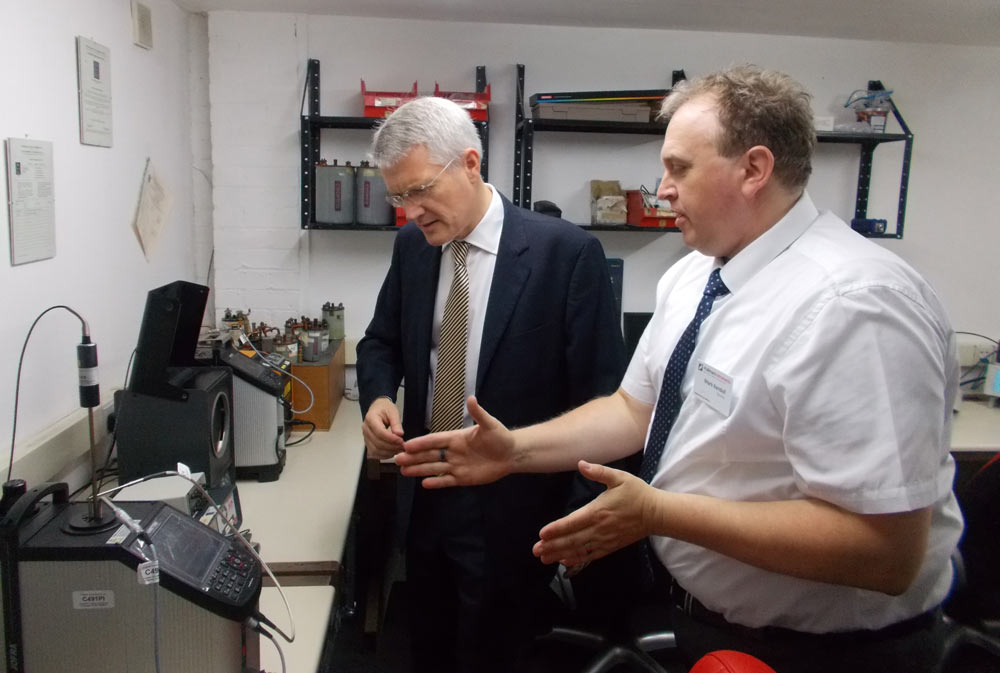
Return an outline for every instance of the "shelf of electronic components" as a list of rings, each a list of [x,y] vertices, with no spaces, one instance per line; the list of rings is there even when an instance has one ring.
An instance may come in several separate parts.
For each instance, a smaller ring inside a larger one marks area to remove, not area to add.
[[[830,131],[817,131],[817,141],[821,143],[863,144],[877,145],[881,143],[902,141],[906,141],[910,137],[905,134],[883,133],[871,133],[857,132],[853,133]]]
[[[396,231],[398,227],[391,225],[382,226],[359,224],[332,224],[316,222],[314,212],[314,202],[311,195],[315,192],[315,168],[320,160],[320,143],[322,130],[345,129],[372,130],[382,119],[377,117],[339,116],[320,116],[320,60],[308,59],[305,88],[303,95],[303,107],[308,100],[307,112],[302,110],[300,129],[301,153],[301,229],[317,230],[386,231]],[[481,173],[484,180],[488,180],[489,121],[472,121],[482,141],[483,153],[481,160]],[[486,75],[485,66],[476,66],[476,92],[484,91],[486,87]]]
[[[530,126],[536,131],[603,133],[647,135],[660,135],[666,132],[666,125],[658,122],[625,122],[559,119],[542,119],[532,118],[521,121],[523,131],[525,126]],[[822,143],[867,144],[875,145],[886,142],[905,141],[908,136],[904,134],[855,132],[851,133],[818,131],[817,140]]]
[[[538,119],[524,116],[524,65],[516,64],[515,125],[513,199],[515,205],[531,209],[531,198],[534,139],[535,131],[558,132],[653,135],[663,135],[667,125],[657,122],[638,122],[549,119]],[[823,131],[817,132],[817,141],[821,143],[855,144],[859,146],[860,154],[854,219],[869,222],[867,214],[871,174],[874,150],[880,143],[905,142],[903,155],[896,224],[895,230],[888,233],[880,230],[863,234],[871,238],[902,238],[906,203],[913,136],[898,110],[887,94],[889,106],[903,133],[876,133]],[[650,229],[663,232],[679,230],[672,228],[663,228],[607,226],[585,226],[591,230],[646,231]],[[868,91],[885,90],[881,81],[873,80],[868,82]],[[673,84],[683,78],[683,70],[674,72]]]
[[[583,120],[526,118],[520,124],[522,132],[528,131],[529,126],[531,130],[544,131],[596,133],[635,134],[642,135],[662,135],[665,131],[666,125],[655,122],[624,122]]]
[[[303,124],[308,124],[310,128],[329,129],[357,129],[370,130],[374,129],[377,124],[384,120],[381,118],[341,116],[307,116],[302,116]],[[473,123],[481,133],[488,127],[488,121],[474,121]]]

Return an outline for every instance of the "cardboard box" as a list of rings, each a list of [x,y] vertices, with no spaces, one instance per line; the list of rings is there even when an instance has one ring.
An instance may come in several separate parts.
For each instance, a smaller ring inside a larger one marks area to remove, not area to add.
[[[618,181],[590,180],[591,202],[591,224],[602,225],[625,224],[627,217],[627,208],[625,194],[622,190]]]

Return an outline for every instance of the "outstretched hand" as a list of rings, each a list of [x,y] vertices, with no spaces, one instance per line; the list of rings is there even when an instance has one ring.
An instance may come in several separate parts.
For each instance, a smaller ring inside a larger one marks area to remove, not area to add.
[[[467,404],[470,415],[475,423],[472,427],[422,436],[405,442],[403,446],[405,453],[396,454],[395,460],[404,476],[424,477],[422,483],[425,488],[437,488],[484,484],[497,480],[513,471],[514,439],[510,431],[505,426],[479,406],[475,397],[468,397]]]
[[[649,535],[649,516],[652,506],[651,497],[656,491],[642,480],[626,472],[581,460],[578,465],[580,471],[586,478],[606,485],[606,491],[589,503],[568,515],[543,527],[539,533],[540,539],[533,548],[533,554],[547,564],[560,562],[569,567],[598,559]]]

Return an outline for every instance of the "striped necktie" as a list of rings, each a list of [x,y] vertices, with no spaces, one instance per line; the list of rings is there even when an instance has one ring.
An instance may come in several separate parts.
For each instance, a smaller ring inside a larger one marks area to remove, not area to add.
[[[468,338],[469,310],[469,279],[467,265],[467,258],[469,243],[455,239],[450,246],[454,261],[454,275],[442,318],[435,377],[430,430],[434,432],[458,429],[462,428],[464,416],[466,361],[466,346]]]

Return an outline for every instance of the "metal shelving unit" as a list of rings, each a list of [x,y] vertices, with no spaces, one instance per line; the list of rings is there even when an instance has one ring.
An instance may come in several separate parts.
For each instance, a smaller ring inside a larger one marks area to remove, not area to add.
[[[661,135],[666,131],[666,124],[654,122],[645,123],[602,121],[536,119],[525,115],[524,77],[525,67],[521,64],[516,64],[516,79],[513,202],[519,206],[530,209],[532,204],[531,196],[534,137],[536,132],[556,132]],[[860,156],[854,218],[866,219],[874,150],[881,143],[905,142],[895,231],[891,233],[873,233],[865,235],[872,238],[902,238],[913,140],[913,136],[897,108],[893,103],[890,109],[904,133],[863,133],[817,132],[817,140],[821,143],[854,144],[860,146]],[[678,230],[670,228],[642,227],[623,225],[579,225],[587,229],[601,231],[669,232]],[[873,79],[868,85],[869,90],[885,90],[881,82]],[[683,78],[683,71],[674,71],[672,85]]]
[[[310,58],[307,65],[306,83],[303,95],[303,108],[308,100],[307,112],[302,113],[300,125],[301,155],[301,228],[317,230],[386,231],[397,231],[398,227],[392,225],[380,226],[357,224],[330,224],[316,222],[314,201],[315,187],[315,168],[320,159],[320,148],[321,134],[324,129],[357,129],[371,131],[381,119],[370,117],[340,116],[320,116],[320,60]],[[481,175],[487,181],[488,165],[489,121],[473,121],[483,143],[483,155],[481,163]],[[476,66],[476,92],[483,92],[486,88],[486,75],[485,66]]]

